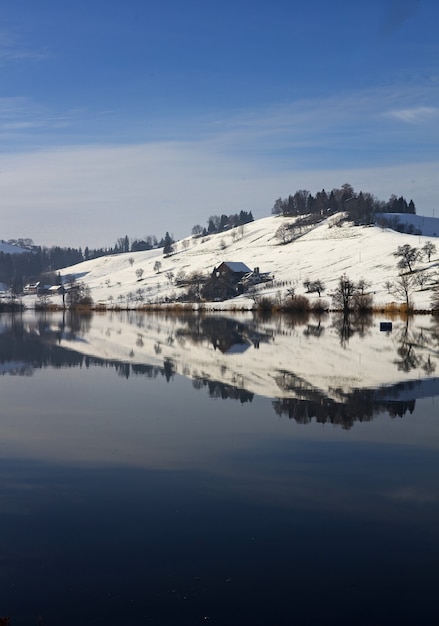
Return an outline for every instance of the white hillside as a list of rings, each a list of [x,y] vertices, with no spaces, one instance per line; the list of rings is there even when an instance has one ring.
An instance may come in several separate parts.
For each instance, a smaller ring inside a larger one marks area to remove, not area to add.
[[[162,249],[104,257],[84,262],[60,271],[63,276],[73,274],[90,288],[94,302],[110,305],[135,305],[136,301],[152,303],[175,299],[182,291],[173,284],[172,277],[183,271],[187,276],[194,272],[209,273],[223,261],[243,262],[251,268],[259,267],[261,272],[271,272],[275,278],[274,283],[260,286],[262,295],[286,295],[288,288],[295,287],[297,294],[305,294],[304,279],[321,279],[326,285],[326,291],[322,296],[328,298],[343,273],[355,281],[363,278],[370,283],[376,304],[383,304],[396,300],[385,288],[386,281],[394,281],[398,274],[394,253],[398,246],[406,244],[421,248],[431,237],[403,234],[376,226],[355,227],[349,224],[336,225],[333,217],[318,225],[306,234],[290,243],[282,245],[275,233],[282,223],[292,223],[295,219],[272,216],[247,224],[241,234],[236,229],[202,238],[189,237],[175,244],[175,254],[164,258]],[[431,277],[423,289],[419,288],[413,295],[414,307],[421,309],[430,307],[432,282],[437,281],[438,253],[434,252],[429,263],[425,260],[416,267],[422,273],[427,273]],[[215,303],[215,308],[251,307],[254,300],[244,295],[222,303]],[[161,263],[160,272],[153,269],[157,260]],[[143,270],[140,281],[138,270]]]
[[[0,252],[6,254],[21,254],[29,251],[17,245],[10,244],[2,240],[0,240]]]

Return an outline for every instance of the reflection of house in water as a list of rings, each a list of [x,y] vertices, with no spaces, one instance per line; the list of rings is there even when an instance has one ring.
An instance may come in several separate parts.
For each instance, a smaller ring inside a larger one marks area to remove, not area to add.
[[[251,344],[247,342],[238,336],[235,338],[229,336],[221,338],[213,339],[212,338],[212,342],[215,349],[219,349],[222,353],[227,354],[242,354],[249,348]]]
[[[266,333],[259,331],[251,324],[246,324],[233,319],[218,317],[206,318],[202,323],[202,333],[209,338],[215,349],[219,349],[224,354],[242,354],[250,347],[259,348],[260,342],[269,342],[272,338],[272,334]]]

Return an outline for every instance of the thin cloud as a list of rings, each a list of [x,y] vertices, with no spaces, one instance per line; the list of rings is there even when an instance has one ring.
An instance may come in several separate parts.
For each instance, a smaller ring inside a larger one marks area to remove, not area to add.
[[[68,128],[84,116],[84,110],[74,109],[58,113],[51,110],[23,97],[0,98],[0,139],[7,139],[11,150],[13,150],[16,143],[20,145],[24,142],[30,146],[36,140],[42,143],[56,137],[56,130]],[[45,134],[40,134],[43,129]]]
[[[423,123],[439,116],[439,107],[434,107],[419,106],[417,107],[388,111],[386,115],[406,123],[413,124]]]
[[[402,145],[406,146],[407,136],[402,132],[395,134],[393,126],[387,122],[391,118],[413,124],[435,119],[439,113],[437,108],[420,105],[419,100],[431,100],[437,96],[438,86],[425,84],[411,89],[398,85],[380,89],[374,89],[335,95],[328,97],[302,100],[263,110],[245,113],[213,122],[210,128],[211,134],[205,136],[222,151],[246,152],[250,155],[277,153],[292,159],[296,156],[299,163],[305,158],[315,159],[325,151],[339,152],[340,158],[352,159],[360,155],[363,160],[369,157],[371,166],[380,157],[388,162],[386,154],[391,154]],[[429,141],[439,133],[436,126],[430,129]],[[426,144],[426,157],[428,161],[428,148]]]
[[[265,161],[251,162],[241,155],[221,154],[206,142],[174,143],[168,142],[137,145],[68,147],[25,154],[0,154],[0,192],[2,199],[2,238],[28,236],[41,244],[111,246],[119,236],[163,235],[167,230],[179,238],[188,235],[194,224],[205,223],[209,215],[249,210],[257,217],[269,215],[275,199],[305,188],[314,193],[322,188],[330,189],[349,181],[356,190],[368,191],[385,200],[393,193],[414,199],[419,214],[430,214],[436,206],[436,185],[439,162],[413,163],[389,167],[297,168],[285,162],[282,167],[268,167]]]
[[[13,62],[25,60],[35,60],[39,61],[45,59],[49,56],[47,49],[35,49],[23,44],[20,40],[9,33],[0,32],[0,65],[3,66]]]

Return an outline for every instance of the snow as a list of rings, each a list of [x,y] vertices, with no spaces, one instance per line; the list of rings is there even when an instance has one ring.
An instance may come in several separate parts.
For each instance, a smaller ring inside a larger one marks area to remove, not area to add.
[[[413,226],[413,229],[417,231],[424,236],[431,237],[439,237],[439,218],[411,214],[395,213],[384,213],[379,215],[381,215],[389,220],[392,220],[396,218],[399,220],[400,225]]]
[[[91,289],[91,295],[95,303],[125,306],[129,300],[132,307],[142,303],[159,303],[179,296],[183,290],[168,280],[183,270],[188,277],[193,271],[209,274],[224,260],[240,262],[274,275],[274,282],[258,286],[259,295],[275,297],[286,297],[288,289],[294,288],[296,293],[306,295],[312,300],[319,298],[316,294],[307,294],[303,283],[306,279],[323,281],[327,287],[322,297],[330,301],[330,294],[343,274],[356,281],[362,278],[369,282],[375,305],[382,305],[396,300],[385,288],[386,281],[394,282],[398,275],[394,253],[399,246],[406,244],[422,248],[431,237],[404,234],[377,226],[356,226],[346,223],[337,225],[333,217],[319,224],[302,236],[287,244],[282,245],[274,233],[282,223],[294,223],[294,218],[270,216],[245,225],[243,233],[233,230],[200,238],[189,237],[174,244],[175,254],[165,257],[162,249],[129,253],[98,258],[61,270],[62,277],[73,274]],[[209,308],[221,309],[252,308],[254,300],[244,294],[231,300],[212,303]],[[435,279],[431,278],[424,289],[418,288],[412,296],[416,309],[430,309],[431,287]],[[426,272],[433,277],[439,266],[439,257],[437,252],[432,255],[430,263],[425,260],[417,266],[420,272]],[[161,261],[160,272],[154,270],[155,261]],[[33,301],[31,295],[23,300],[30,307]],[[144,270],[140,280],[136,273],[139,269]],[[52,302],[57,302],[55,295]]]
[[[16,245],[13,245],[6,242],[2,240],[0,240],[0,252],[2,252],[5,254],[19,254],[29,252],[29,250],[27,250]]]

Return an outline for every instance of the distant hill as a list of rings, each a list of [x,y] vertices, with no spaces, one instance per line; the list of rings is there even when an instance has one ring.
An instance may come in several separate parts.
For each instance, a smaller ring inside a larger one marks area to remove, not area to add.
[[[6,254],[20,254],[24,253],[29,252],[29,250],[22,248],[17,245],[13,245],[6,242],[2,240],[0,240],[0,252],[2,252]]]
[[[381,213],[376,215],[376,220],[378,224],[381,218],[383,218],[389,222],[389,226],[399,231],[403,231],[412,234],[418,234],[429,237],[439,237],[439,218],[429,217],[419,215],[404,213]]]

